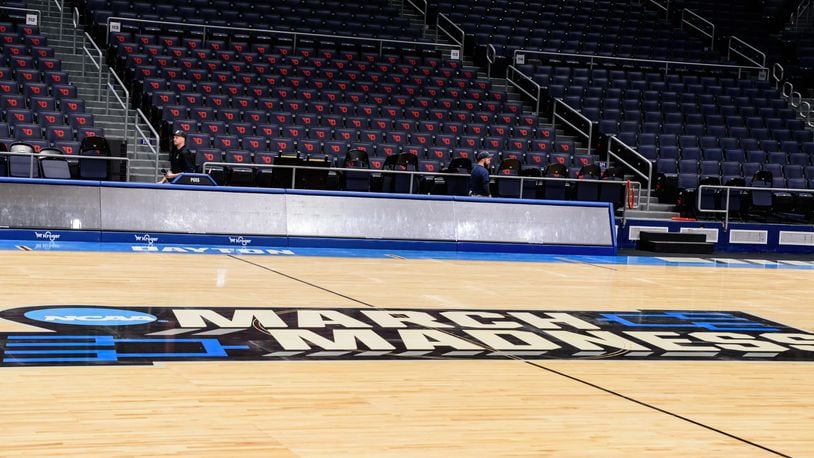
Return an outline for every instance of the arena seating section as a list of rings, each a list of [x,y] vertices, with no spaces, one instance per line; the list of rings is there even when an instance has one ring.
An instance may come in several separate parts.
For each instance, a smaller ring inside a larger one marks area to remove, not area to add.
[[[272,163],[287,155],[297,155],[313,164],[341,167],[358,162],[347,160],[348,150],[367,152],[366,165],[424,171],[461,170],[455,160],[469,158],[480,148],[497,153],[496,175],[595,177],[619,175],[595,169],[603,143],[584,146],[557,131],[479,73],[435,50],[407,44],[376,43],[303,35],[296,37],[245,30],[251,28],[420,42],[423,28],[413,25],[388,1],[288,0],[271,4],[222,0],[167,1],[84,0],[83,12],[103,38],[109,16],[131,18],[149,22],[123,22],[121,32],[110,35],[109,62],[123,74],[133,91],[134,105],[142,108],[161,129],[166,144],[170,129],[184,129],[198,162]],[[544,4],[517,0],[430,1],[431,14],[442,13],[465,31],[479,64],[489,44],[506,66],[515,49],[612,57],[589,65],[568,57],[528,55],[527,63],[516,67],[542,86],[548,102],[558,97],[594,122],[603,139],[613,135],[645,156],[668,182],[690,190],[702,182],[752,183],[758,172],[770,172],[773,186],[814,188],[814,138],[772,84],[720,69],[675,65],[667,72],[640,59],[734,65],[696,36],[664,22],[659,12],[642,4],[601,1],[555,0]],[[75,143],[85,134],[68,111],[44,66],[52,55],[30,42],[37,32],[10,25],[13,43],[3,44],[8,68],[0,78],[18,83],[8,100],[25,103],[30,115],[8,123],[8,132],[16,134],[21,121],[38,122],[43,137],[30,139],[37,145],[65,147],[40,111],[56,112]],[[726,32],[778,26],[765,15],[782,16],[785,6],[773,1],[764,8],[731,8],[715,18]],[[55,110],[36,110],[31,104],[31,86],[20,79],[22,64],[37,69]],[[708,14],[702,1],[684,0],[671,6]],[[268,175],[257,173],[253,179],[234,180],[246,184],[267,183]],[[557,194],[531,188],[525,197],[550,197]],[[3,94],[4,121],[16,113]],[[516,195],[516,188],[497,181],[502,195]],[[205,38],[195,24],[228,27],[209,29]],[[418,161],[387,160],[405,154],[413,155]],[[13,52],[21,52],[30,58],[13,61]]]
[[[61,61],[54,57],[53,48],[49,47],[47,37],[40,34],[37,27],[0,17],[0,42],[2,46],[2,57],[0,63],[0,141],[6,148],[18,141],[30,144],[37,151],[45,148],[56,147],[69,154],[78,154],[80,142],[87,136],[104,136],[103,129],[94,127],[93,116],[85,111],[85,101],[78,97],[76,87],[70,83],[67,73],[61,70]]]

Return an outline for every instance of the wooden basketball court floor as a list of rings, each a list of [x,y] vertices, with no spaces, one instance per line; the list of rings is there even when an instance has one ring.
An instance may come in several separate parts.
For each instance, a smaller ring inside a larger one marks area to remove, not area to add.
[[[0,456],[569,456],[814,456],[814,363],[765,361],[534,360],[512,359],[488,360],[435,360],[160,362],[150,365],[0,367]],[[391,308],[469,310],[608,310],[665,309],[743,311],[808,331],[814,330],[814,270],[755,269],[519,262],[308,257],[13,251],[0,251],[1,309],[39,305],[349,308]],[[26,325],[0,319],[0,333],[28,331]]]

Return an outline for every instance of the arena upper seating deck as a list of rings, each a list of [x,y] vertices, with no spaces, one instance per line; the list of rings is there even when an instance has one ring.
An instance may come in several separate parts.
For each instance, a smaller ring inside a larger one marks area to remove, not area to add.
[[[464,2],[444,0],[433,3],[437,10],[473,37],[475,46],[494,45],[498,56],[510,57],[513,51],[519,49],[668,60],[719,62],[720,56],[705,49],[699,40],[684,32],[665,26],[663,19],[643,6],[606,0],[597,1],[559,0],[544,3],[521,0],[469,0]]]
[[[789,15],[800,2],[784,0],[750,1],[728,0],[717,2],[708,2],[701,0],[675,0],[670,3],[670,9],[674,17],[679,18],[681,9],[686,8],[715,23],[718,49],[726,49],[726,42],[730,36],[735,36],[766,54],[771,62],[779,62],[784,66],[787,78],[803,91],[814,91],[814,36],[811,32],[811,24],[800,24],[801,28],[789,28],[785,22]],[[751,56],[755,55],[754,51],[741,46],[743,52]]]
[[[260,2],[217,0],[199,0],[189,1],[171,0],[160,3],[145,1],[99,0],[84,0],[85,10],[94,23],[103,30],[107,20],[110,16],[144,20],[220,26],[234,28],[251,28],[295,31],[305,33],[336,34],[369,37],[397,38],[410,41],[418,39],[421,35],[420,30],[410,26],[409,20],[401,16],[399,10],[386,0],[373,0],[361,2],[353,2],[333,0],[285,0],[266,3]]]

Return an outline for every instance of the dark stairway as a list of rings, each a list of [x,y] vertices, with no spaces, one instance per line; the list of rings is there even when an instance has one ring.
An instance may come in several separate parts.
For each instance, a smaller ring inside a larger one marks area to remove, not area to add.
[[[667,232],[641,232],[638,244],[638,249],[646,251],[659,252],[674,253],[713,254],[715,244],[706,241],[706,234]]]

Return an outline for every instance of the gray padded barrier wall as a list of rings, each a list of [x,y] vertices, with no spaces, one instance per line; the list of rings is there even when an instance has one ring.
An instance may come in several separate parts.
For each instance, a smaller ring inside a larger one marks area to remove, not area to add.
[[[614,248],[612,209],[608,204],[577,202],[551,202],[508,199],[479,199],[429,196],[289,191],[277,189],[229,188],[89,182],[78,184],[74,181],[38,181],[0,178],[0,225],[11,228],[190,234],[225,234],[335,239],[406,240],[437,242],[465,242],[503,244],[589,246]]]
[[[16,228],[93,230],[98,231],[102,229],[100,199],[100,188],[97,182],[81,185],[70,186],[39,184],[22,181],[18,182],[0,182],[0,227]]]
[[[103,230],[114,231],[214,234],[286,235],[286,209],[285,194],[281,192],[255,193],[230,192],[181,189],[175,186],[166,186],[159,188],[125,188],[104,186],[101,193]],[[121,211],[124,207],[130,211]]]

